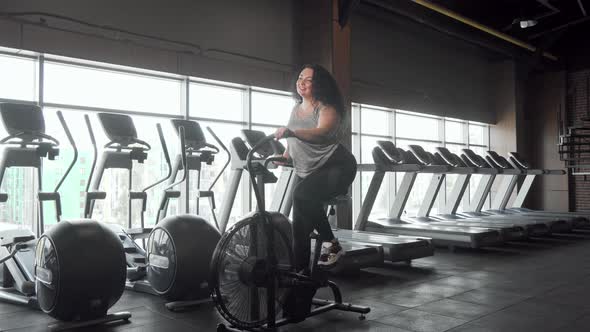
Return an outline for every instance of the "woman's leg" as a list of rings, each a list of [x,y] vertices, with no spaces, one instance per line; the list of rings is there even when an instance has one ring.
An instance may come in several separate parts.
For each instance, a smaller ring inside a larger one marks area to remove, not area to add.
[[[322,241],[327,242],[335,239],[324,209],[324,203],[332,198],[345,193],[356,175],[356,162],[353,157],[344,147],[339,147],[324,166],[303,179],[297,177],[293,197],[293,247],[295,258],[295,265],[298,271],[308,266],[311,253],[309,235],[315,228],[318,232]]]

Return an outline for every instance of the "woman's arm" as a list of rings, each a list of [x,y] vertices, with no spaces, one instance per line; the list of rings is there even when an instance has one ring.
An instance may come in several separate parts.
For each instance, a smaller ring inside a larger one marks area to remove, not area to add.
[[[322,143],[326,141],[328,137],[331,132],[336,129],[340,120],[339,115],[335,109],[331,106],[326,106],[319,111],[318,124],[316,128],[302,129],[298,129],[293,131],[294,136],[304,141],[312,143]]]

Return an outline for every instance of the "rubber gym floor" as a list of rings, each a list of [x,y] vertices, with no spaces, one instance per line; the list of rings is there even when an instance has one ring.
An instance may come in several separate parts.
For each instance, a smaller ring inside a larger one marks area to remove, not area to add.
[[[445,249],[437,250],[435,256],[414,261],[412,265],[392,264],[361,271],[357,274],[333,278],[340,286],[346,301],[370,306],[372,310],[362,322],[354,313],[330,312],[307,320],[300,324],[282,328],[281,331],[391,331],[396,332],[473,331],[477,332],[500,331],[569,331],[590,331],[590,230],[579,230],[574,233],[505,244],[501,247],[482,250],[458,250],[453,253]],[[165,308],[162,300],[154,296],[126,291],[112,311],[129,310],[133,315],[129,323],[87,328],[80,331],[123,331],[127,332],[166,331],[214,331],[221,318],[210,303],[196,309],[179,313],[170,312]],[[0,304],[0,331],[46,331],[52,319],[42,313],[7,304]],[[318,298],[327,293],[321,291]]]

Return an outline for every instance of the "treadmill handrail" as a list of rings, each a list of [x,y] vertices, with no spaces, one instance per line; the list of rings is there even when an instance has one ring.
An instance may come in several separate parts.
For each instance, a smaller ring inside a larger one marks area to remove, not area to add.
[[[566,171],[562,170],[558,170],[552,169],[554,170],[548,169],[543,169],[544,173],[542,174],[549,175],[565,175],[566,173]]]
[[[448,173],[452,170],[452,166],[446,165],[428,165],[426,166],[422,166],[422,169],[417,172],[421,173]]]
[[[423,169],[424,166],[413,164],[391,164],[387,165],[383,164],[357,164],[357,170],[361,172],[372,172],[376,171],[391,172],[418,172]]]

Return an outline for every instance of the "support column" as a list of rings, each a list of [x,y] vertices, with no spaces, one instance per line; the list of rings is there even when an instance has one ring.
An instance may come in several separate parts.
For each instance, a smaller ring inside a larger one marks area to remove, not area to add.
[[[298,55],[300,63],[316,63],[320,64],[330,71],[336,80],[343,96],[347,116],[346,121],[346,136],[341,143],[351,150],[351,88],[352,84],[350,46],[351,35],[350,22],[341,28],[339,21],[339,0],[303,0],[300,21],[301,28],[299,36],[300,54]],[[352,229],[352,204],[339,204],[337,211],[339,218],[340,228]],[[348,6],[343,10],[349,10]]]

